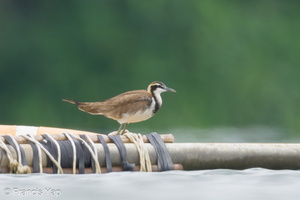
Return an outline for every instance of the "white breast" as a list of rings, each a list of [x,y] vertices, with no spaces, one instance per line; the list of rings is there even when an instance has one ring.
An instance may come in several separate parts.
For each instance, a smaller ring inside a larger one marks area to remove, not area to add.
[[[150,106],[145,110],[143,111],[139,111],[133,114],[124,113],[122,116],[122,118],[117,121],[121,124],[124,123],[133,123],[143,121],[148,119],[152,117],[153,115],[153,111],[155,106],[155,102],[153,98],[152,97],[152,102]]]

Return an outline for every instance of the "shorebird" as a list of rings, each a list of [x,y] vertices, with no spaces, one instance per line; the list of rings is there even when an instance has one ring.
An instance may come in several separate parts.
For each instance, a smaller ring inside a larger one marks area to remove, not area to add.
[[[167,87],[163,82],[155,81],[150,84],[146,90],[139,90],[129,91],[118,95],[114,97],[101,102],[79,102],[74,99],[70,100],[62,99],[65,101],[77,105],[78,109],[84,112],[94,115],[102,115],[106,117],[117,121],[120,125],[117,134],[123,134],[125,131],[129,123],[134,123],[146,120],[150,118],[158,111],[162,104],[161,93],[169,91],[172,92],[177,92],[173,89]]]

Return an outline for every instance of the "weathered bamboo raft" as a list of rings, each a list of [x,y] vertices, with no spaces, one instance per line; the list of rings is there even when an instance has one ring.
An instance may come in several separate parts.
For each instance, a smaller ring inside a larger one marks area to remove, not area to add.
[[[165,144],[174,166],[173,170],[193,170],[216,169],[222,168],[231,169],[243,169],[257,167],[272,169],[300,169],[300,144],[248,143],[174,143],[174,137],[170,134],[166,135],[160,135]],[[141,167],[140,164],[141,160],[137,145],[133,143],[125,136],[120,136],[121,139],[127,151],[126,160],[130,163],[136,164],[132,171],[139,171]],[[115,143],[106,135],[102,135],[109,149],[112,166],[112,171],[123,171],[124,160],[122,160],[120,152]],[[97,153],[97,159],[101,167],[101,172],[106,173],[106,154],[103,146],[97,138],[98,134],[89,132],[87,136],[92,140],[94,148]],[[14,138],[21,146],[25,153],[26,162],[31,171],[34,163],[34,159],[32,146],[27,139],[20,135],[15,135]],[[142,136],[143,142],[151,163],[152,171],[159,171],[158,160],[158,154],[153,144],[151,144],[146,136]],[[10,173],[9,160],[3,149],[0,148],[0,169],[2,173]],[[49,166],[49,160],[45,152],[41,152],[41,156],[43,173],[53,173],[53,168]],[[58,141],[62,141],[67,139],[66,135],[61,133],[62,130],[55,129],[55,133],[51,136]],[[4,137],[0,137],[1,141],[6,144],[14,159],[18,158],[17,152],[12,146],[8,144]],[[74,172],[74,167],[63,168],[63,173],[79,173],[77,167]],[[42,135],[36,135],[32,137],[37,141],[42,142],[44,138]],[[91,167],[86,167],[83,173],[90,173],[94,172]],[[74,131],[74,134],[87,134],[87,132]],[[0,125],[0,134],[6,134],[2,130]],[[49,134],[52,128],[46,128]],[[73,130],[66,130],[72,134]],[[42,130],[39,134],[45,134]],[[9,127],[6,126],[6,133]],[[8,134],[14,133],[12,131]]]

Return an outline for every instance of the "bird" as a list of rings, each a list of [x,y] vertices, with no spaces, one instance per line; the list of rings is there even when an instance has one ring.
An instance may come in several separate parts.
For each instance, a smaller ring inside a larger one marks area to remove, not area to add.
[[[62,99],[62,100],[69,103],[74,104],[82,111],[88,113],[92,115],[101,115],[106,117],[117,121],[120,125],[116,135],[120,135],[124,134],[129,123],[134,123],[144,121],[150,118],[159,110],[162,105],[161,93],[166,92],[176,92],[176,90],[168,87],[162,82],[158,81],[153,81],[147,88],[147,90],[135,90],[126,92],[101,102],[79,102],[73,98],[72,100]]]

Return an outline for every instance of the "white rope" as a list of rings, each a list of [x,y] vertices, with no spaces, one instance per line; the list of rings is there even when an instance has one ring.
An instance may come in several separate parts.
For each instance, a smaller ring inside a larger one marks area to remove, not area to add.
[[[98,153],[94,143],[90,137],[88,136],[90,135],[85,134],[85,136],[91,144],[94,150],[93,153],[94,151],[95,156],[96,157],[92,159],[94,159],[95,167],[98,163],[100,169],[100,174],[101,172],[101,170],[100,165],[98,159]],[[99,173],[99,171],[96,170],[96,173]]]
[[[61,151],[60,146],[56,140],[49,134],[47,133],[43,133],[48,136],[56,146],[57,150],[58,156],[57,160],[60,165],[61,165]]]
[[[11,173],[22,174],[27,173],[31,173],[31,171],[29,167],[28,166],[24,166],[17,161],[17,160],[13,158],[11,151],[10,151],[5,143],[0,138],[0,148],[2,148],[6,153],[9,163],[10,174]]]
[[[9,163],[10,173],[12,173],[14,168],[15,168],[15,164],[18,162],[13,158],[12,154],[6,145],[2,140],[1,138],[0,141],[0,146],[6,153]]]
[[[95,162],[96,172],[94,173],[101,173],[101,169],[100,165],[96,156],[96,149],[95,152],[93,151],[86,141],[76,135],[72,135],[73,137],[81,141],[87,148],[91,154],[91,155]]]
[[[74,142],[69,133],[65,132],[64,134],[70,142],[72,147],[73,153],[73,174],[76,174],[76,159],[77,161],[76,152],[76,147]]]
[[[138,151],[140,159],[140,171],[147,172],[152,172],[152,167],[148,150],[147,149],[143,140],[143,138],[141,134],[137,134],[131,133],[127,132],[129,133],[125,133],[124,136],[126,136],[130,141],[134,143]]]
[[[40,173],[43,173],[42,158],[42,151],[40,146],[35,144],[37,148],[39,160],[39,169]]]
[[[22,158],[21,151],[19,145],[16,140],[12,135],[8,134],[8,135],[12,140],[14,144],[16,147],[17,154],[18,158],[19,165],[18,166],[17,174],[31,173],[31,171],[29,167],[30,166],[24,165],[22,165]]]
[[[34,143],[37,149],[39,160],[39,164],[38,162],[39,166],[39,173],[43,173],[42,158],[42,151],[39,145],[37,145]],[[32,135],[28,134],[29,137],[34,137]]]
[[[39,146],[46,154],[50,159],[56,166],[58,169],[58,173],[64,174],[63,173],[63,171],[61,166],[54,158],[45,147],[36,140],[30,136],[24,135],[21,136],[28,140],[36,144],[36,146]],[[41,163],[41,158],[40,161]]]

